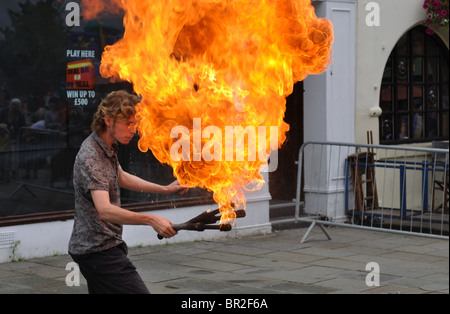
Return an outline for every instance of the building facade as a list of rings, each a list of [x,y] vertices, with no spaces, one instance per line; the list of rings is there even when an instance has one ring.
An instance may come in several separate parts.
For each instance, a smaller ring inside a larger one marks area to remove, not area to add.
[[[354,143],[367,144],[367,131],[373,132],[373,144],[410,145],[420,147],[432,147],[433,142],[440,141],[448,144],[449,135],[448,74],[449,69],[448,60],[449,39],[448,30],[440,29],[430,35],[426,26],[427,14],[422,0],[376,1],[331,0],[313,2],[318,16],[329,18],[333,23],[335,38],[333,45],[333,63],[324,74],[304,79],[304,143],[311,141]],[[330,213],[325,205],[321,214],[333,219],[345,220],[343,192],[317,191],[309,190],[310,182],[305,178],[304,189],[306,201],[306,209],[308,213],[308,198],[320,193],[324,205],[337,199],[341,204],[342,211]],[[343,191],[344,180],[338,183],[337,191]],[[323,160],[324,165],[330,164],[331,160]],[[304,178],[308,177],[306,168]]]
[[[307,77],[294,91],[294,95],[288,101],[287,119],[292,126],[289,143],[283,149],[293,153],[280,158],[280,174],[265,174],[266,183],[261,190],[249,193],[247,199],[247,218],[238,221],[234,232],[241,234],[270,232],[269,212],[271,199],[280,198],[290,201],[295,195],[281,193],[295,186],[296,176],[293,171],[300,145],[308,141],[366,143],[366,131],[373,131],[374,144],[414,145],[430,148],[433,141],[448,141],[449,134],[448,115],[448,58],[449,40],[448,31],[440,30],[430,36],[424,23],[427,18],[423,0],[319,0],[313,2],[317,16],[330,19],[334,27],[333,62],[324,74]],[[118,40],[123,33],[120,20],[104,19],[77,27],[63,28],[58,30],[41,28],[44,37],[24,48],[19,44],[25,35],[17,25],[27,25],[19,18],[34,20],[15,2],[13,7],[1,7],[2,19],[8,17],[7,8],[21,13],[9,24],[1,25],[9,28],[0,39],[0,52],[3,60],[0,70],[0,110],[5,109],[13,98],[21,98],[24,123],[14,137],[10,129],[3,127],[0,131],[0,262],[8,260],[13,245],[19,241],[18,253],[25,258],[66,252],[72,226],[73,193],[70,180],[74,157],[81,142],[89,132],[90,118],[100,99],[110,91],[120,88],[131,89],[125,82],[111,84],[99,76],[98,69],[103,47]],[[207,191],[193,190],[183,198],[123,193],[123,201],[130,209],[156,213],[179,223],[215,205]],[[170,169],[162,167],[150,153],[142,154],[133,142],[122,150],[122,167],[147,179],[163,183],[173,180]],[[126,227],[124,236],[130,245],[160,243],[147,227]],[[52,105],[60,125],[42,130],[32,129],[32,124],[46,119],[37,115],[41,106],[51,120]],[[51,6],[39,13],[37,5],[46,1],[31,1],[32,12],[50,16],[50,12],[58,12],[62,15],[55,19],[58,25],[63,24],[68,13],[65,9],[66,1],[55,11]],[[180,234],[171,241],[187,241],[226,235],[213,232]],[[41,42],[59,52],[48,59],[40,46]],[[327,213],[323,213],[334,218],[343,218],[345,213]],[[305,181],[305,201],[310,192]],[[46,77],[50,72],[53,79],[50,83]],[[30,57],[25,51],[37,51]],[[24,65],[12,69],[11,64]]]

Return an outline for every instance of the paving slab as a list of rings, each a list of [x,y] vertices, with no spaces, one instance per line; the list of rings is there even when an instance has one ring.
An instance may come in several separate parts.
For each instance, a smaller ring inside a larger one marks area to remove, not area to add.
[[[129,248],[129,256],[151,292],[155,294],[177,294],[181,295],[200,294],[234,295],[305,294],[449,294],[449,244],[447,239],[434,239],[338,227],[328,227],[333,240],[327,240],[320,229],[313,229],[307,243],[299,243],[307,229],[303,228],[276,231],[270,234],[237,238],[229,237],[218,240],[176,244],[133,247]],[[72,262],[69,254],[28,259],[24,261],[0,264],[0,294],[84,294],[88,293],[86,281],[80,276],[80,286],[67,286],[65,278],[70,273],[66,269],[67,263]],[[365,281],[369,273],[365,266],[372,261],[380,265],[379,286],[368,286]]]

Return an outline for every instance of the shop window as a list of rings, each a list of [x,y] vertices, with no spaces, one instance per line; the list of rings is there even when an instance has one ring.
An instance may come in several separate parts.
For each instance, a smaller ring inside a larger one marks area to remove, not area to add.
[[[74,159],[82,142],[90,133],[90,123],[101,99],[113,90],[125,89],[132,93],[133,87],[127,82],[111,82],[100,76],[99,69],[103,48],[119,40],[123,34],[122,17],[107,16],[98,20],[85,21],[78,27],[68,27],[65,22],[65,8],[62,2],[45,0],[31,1],[6,1],[0,25],[0,225],[32,222],[53,219],[67,219],[74,205],[72,177]],[[119,161],[124,170],[148,180],[161,184],[168,184],[174,180],[171,168],[160,164],[151,152],[143,153],[137,149],[137,135],[128,145],[119,148]],[[199,189],[192,189],[183,196],[177,194],[171,195],[146,194],[123,190],[121,195],[123,206],[133,208],[158,209],[208,203],[213,203],[210,192]]]
[[[448,49],[436,34],[431,36],[426,33],[426,27],[418,26],[405,33],[394,48],[385,67],[382,80],[380,96],[380,106],[383,112],[379,119],[380,127],[380,143],[387,144],[394,144],[418,142],[427,142],[435,140],[448,140],[449,134],[449,70]]]

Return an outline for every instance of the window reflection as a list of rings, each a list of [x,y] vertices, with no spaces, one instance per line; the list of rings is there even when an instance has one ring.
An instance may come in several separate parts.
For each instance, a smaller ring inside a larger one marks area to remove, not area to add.
[[[423,109],[423,86],[421,85],[414,85],[413,88],[413,111],[422,111]]]
[[[393,138],[393,121],[391,116],[389,115],[383,114],[382,117],[382,122],[380,130],[380,136],[382,140],[392,140]]]
[[[0,217],[69,210],[73,208],[73,196],[72,175],[74,159],[83,140],[91,133],[90,126],[94,114],[101,99],[113,90],[125,89],[132,93],[132,86],[125,82],[110,82],[99,74],[101,54],[105,46],[112,44],[123,36],[122,16],[106,16],[100,20],[82,21],[82,26],[68,28],[64,20],[65,14],[64,5],[58,1],[6,1],[5,6],[11,5],[7,21],[2,19],[0,30],[0,114]],[[153,156],[151,152],[143,153],[137,149],[137,135],[130,144],[120,148],[119,162],[124,169],[143,178],[163,184],[173,182],[172,170],[160,164]],[[210,193],[199,189],[193,189],[184,195],[149,195],[124,191],[122,204],[201,197],[210,197]]]
[[[437,35],[430,36],[426,34],[426,27],[418,26],[406,33],[400,38],[388,59],[383,76],[380,92],[380,106],[384,113],[379,117],[380,129],[380,143],[395,143],[440,140],[448,139],[449,130],[448,113],[449,72],[448,59],[448,49]],[[391,81],[392,70],[395,70]]]
[[[383,111],[387,111],[385,110],[391,111],[392,109],[392,90],[391,86],[383,86],[382,88],[381,95],[380,106]]]
[[[409,93],[408,86],[404,85],[398,85],[397,88],[397,97],[396,101],[398,110],[400,110],[404,111],[409,110]]]
[[[423,133],[424,120],[423,119],[423,114],[417,113],[414,114],[413,123],[413,138],[416,139],[422,138],[424,134]]]
[[[409,75],[408,62],[407,58],[402,58],[404,57],[400,58],[399,59],[397,65],[397,78],[396,78],[398,82],[407,82],[409,77],[407,76]]]
[[[415,57],[413,61],[413,81],[418,82],[423,82],[423,58],[419,57]]]
[[[398,126],[397,139],[401,139],[400,140],[404,139],[408,139],[410,138],[409,133],[409,116],[407,115],[401,115],[400,118],[400,122]]]

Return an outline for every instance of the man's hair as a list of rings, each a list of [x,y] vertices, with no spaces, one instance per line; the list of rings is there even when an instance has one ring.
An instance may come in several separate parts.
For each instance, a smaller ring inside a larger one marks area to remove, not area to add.
[[[135,105],[139,103],[140,99],[136,96],[129,93],[123,90],[112,92],[106,96],[100,104],[94,116],[93,121],[90,128],[98,134],[103,133],[106,129],[105,118],[110,118],[114,120],[126,121],[137,112],[135,110]]]

